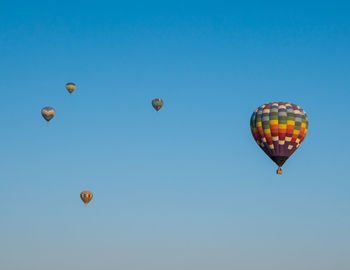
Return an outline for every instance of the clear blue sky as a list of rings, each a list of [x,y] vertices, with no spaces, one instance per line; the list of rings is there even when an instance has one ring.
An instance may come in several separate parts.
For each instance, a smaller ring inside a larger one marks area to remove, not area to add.
[[[0,5],[0,140],[0,270],[71,270],[76,269],[97,270],[233,270],[331,270],[348,270],[350,263],[350,207],[349,156],[350,14],[350,5],[339,1],[242,1],[238,2],[204,1],[122,1],[6,1]],[[288,101],[300,105],[308,114],[310,121],[309,133],[301,147],[285,165],[283,177],[275,174],[276,167],[256,145],[250,133],[249,120],[254,108],[269,101]],[[39,113],[43,106],[54,106],[57,116],[47,125]],[[96,196],[86,209],[80,200],[79,192],[86,189],[93,191]],[[158,114],[151,108],[151,99],[161,97],[166,103]],[[77,83],[77,89],[71,97],[65,89],[65,83],[70,81]]]

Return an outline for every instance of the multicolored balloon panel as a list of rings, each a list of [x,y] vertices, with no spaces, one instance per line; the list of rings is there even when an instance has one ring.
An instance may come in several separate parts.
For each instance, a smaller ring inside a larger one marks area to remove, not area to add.
[[[83,201],[85,205],[86,205],[92,200],[93,196],[92,192],[88,191],[82,191],[80,195],[81,200]]]
[[[256,142],[265,153],[280,167],[284,164],[287,159],[296,151],[305,138],[306,134],[307,134],[309,121],[305,111],[297,105],[286,102],[271,102],[263,105],[257,108],[251,117],[250,124],[252,134]]]
[[[162,107],[164,103],[162,99],[158,98],[156,98],[152,100],[152,105],[156,111],[159,111]]]
[[[76,85],[74,83],[70,82],[71,83],[67,83],[66,86],[67,91],[71,94],[76,88]]]
[[[41,111],[41,113],[44,119],[49,122],[55,115],[55,111],[54,108],[50,107],[44,107]]]

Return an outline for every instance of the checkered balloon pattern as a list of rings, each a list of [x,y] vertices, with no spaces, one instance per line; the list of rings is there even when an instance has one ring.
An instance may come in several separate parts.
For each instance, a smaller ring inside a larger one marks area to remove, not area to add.
[[[263,105],[257,108],[251,116],[250,125],[252,134],[256,142],[265,153],[280,167],[284,164],[284,163],[298,148],[305,138],[308,130],[308,118],[305,111],[300,107],[294,104],[286,102],[271,102]]]

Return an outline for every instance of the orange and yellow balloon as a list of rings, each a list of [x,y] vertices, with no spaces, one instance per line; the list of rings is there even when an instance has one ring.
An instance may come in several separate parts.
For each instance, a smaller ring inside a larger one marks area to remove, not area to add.
[[[88,203],[92,200],[93,196],[92,192],[88,191],[82,191],[80,195],[81,200],[84,202],[84,203],[86,207]]]

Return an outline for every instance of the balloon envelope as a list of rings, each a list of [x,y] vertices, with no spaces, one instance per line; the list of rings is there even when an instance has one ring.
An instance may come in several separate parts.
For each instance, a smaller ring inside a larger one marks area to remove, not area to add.
[[[156,111],[159,111],[162,107],[164,103],[162,99],[158,98],[156,98],[152,100],[152,105]]]
[[[44,107],[41,111],[41,113],[44,119],[49,122],[55,115],[55,111],[54,108],[50,107],[46,106],[48,107]]]
[[[271,102],[263,105],[257,108],[251,116],[250,125],[252,134],[256,142],[265,153],[281,168],[285,162],[298,148],[305,138],[306,134],[307,134],[309,121],[305,111],[297,105],[286,102]]]
[[[66,84],[66,88],[67,90],[70,94],[76,89],[76,85],[74,83],[70,82]]]
[[[85,205],[86,205],[92,200],[93,196],[92,192],[88,191],[82,191],[80,195],[81,200],[83,201]]]

